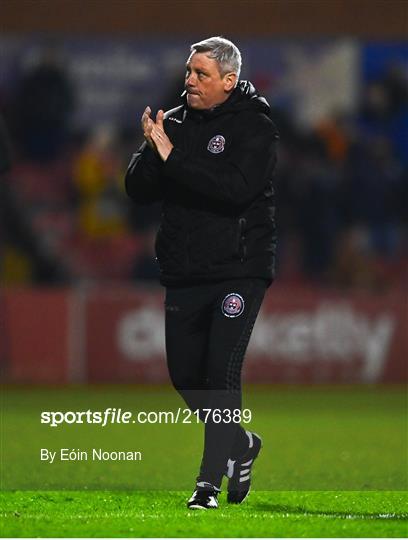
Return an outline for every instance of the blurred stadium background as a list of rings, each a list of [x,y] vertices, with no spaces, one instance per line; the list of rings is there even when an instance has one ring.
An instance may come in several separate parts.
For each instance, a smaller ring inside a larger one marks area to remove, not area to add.
[[[280,245],[277,282],[270,289],[255,330],[245,368],[245,381],[269,383],[405,383],[407,379],[407,234],[408,86],[407,3],[395,0],[307,0],[174,2],[158,1],[2,1],[0,48],[1,161],[0,202],[1,309],[0,352],[3,379],[13,383],[141,383],[166,382],[162,304],[163,290],[158,286],[153,244],[161,208],[132,206],[124,193],[123,178],[129,158],[142,142],[138,119],[147,103],[154,109],[177,106],[183,86],[183,67],[190,43],[210,35],[225,35],[241,48],[244,61],[243,78],[249,78],[269,100],[281,137],[276,183]]]

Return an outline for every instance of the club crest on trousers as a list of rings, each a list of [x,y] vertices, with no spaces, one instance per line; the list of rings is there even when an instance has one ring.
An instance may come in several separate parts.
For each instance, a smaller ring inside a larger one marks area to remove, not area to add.
[[[245,304],[242,296],[237,293],[230,293],[225,296],[222,302],[222,311],[225,316],[229,318],[233,318],[237,317],[243,313]]]

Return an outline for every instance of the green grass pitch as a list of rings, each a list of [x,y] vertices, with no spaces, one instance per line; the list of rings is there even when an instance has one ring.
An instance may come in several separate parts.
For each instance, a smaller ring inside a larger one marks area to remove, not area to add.
[[[129,386],[63,388],[4,387],[2,394],[1,464],[2,479],[0,532],[2,537],[315,537],[404,537],[408,535],[407,472],[407,415],[405,391],[400,387],[246,387],[244,406],[251,409],[253,418],[248,427],[263,435],[263,448],[255,467],[252,493],[241,506],[226,504],[225,483],[220,498],[220,509],[213,511],[189,511],[184,504],[191,493],[200,457],[203,428],[199,425],[113,425],[103,428],[97,425],[66,425],[55,428],[40,424],[40,411],[65,411],[102,410],[108,407],[120,407],[124,410],[174,410],[183,403],[172,389]],[[136,449],[143,453],[141,462],[94,462],[44,463],[39,460],[40,448],[58,449],[62,447],[89,450],[94,447],[110,450]]]

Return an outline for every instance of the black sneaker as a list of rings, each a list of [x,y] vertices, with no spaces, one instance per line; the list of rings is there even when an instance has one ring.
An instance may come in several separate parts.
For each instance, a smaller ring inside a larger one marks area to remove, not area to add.
[[[218,508],[218,495],[221,491],[210,483],[206,482],[198,482],[196,485],[196,489],[191,497],[188,501],[187,505],[189,509],[214,509]]]
[[[250,492],[251,476],[251,471],[254,461],[257,457],[261,449],[262,443],[261,439],[257,434],[247,431],[246,433],[249,439],[249,447],[246,453],[240,458],[234,461],[229,459],[227,465],[227,477],[229,478],[228,487],[227,502],[232,503],[239,504],[243,502]]]

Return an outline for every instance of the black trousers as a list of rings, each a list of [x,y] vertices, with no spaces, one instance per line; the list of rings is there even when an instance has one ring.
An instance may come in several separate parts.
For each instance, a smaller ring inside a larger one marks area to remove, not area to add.
[[[166,348],[168,368],[172,382],[190,409],[200,411],[200,419],[205,421],[204,449],[198,481],[207,481],[219,488],[226,469],[228,459],[235,459],[244,454],[248,447],[248,439],[244,428],[238,423],[230,421],[226,411],[234,412],[241,409],[242,402],[241,387],[241,373],[244,357],[254,324],[267,287],[266,280],[249,278],[231,280],[210,284],[188,287],[167,287],[166,292],[165,308]],[[208,412],[202,410],[223,411],[221,418]]]

